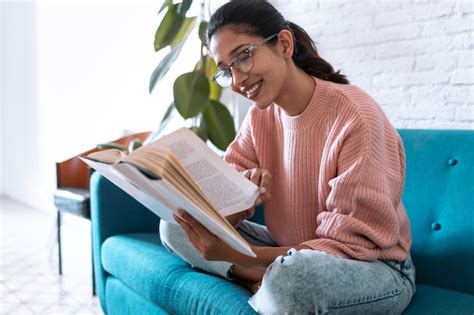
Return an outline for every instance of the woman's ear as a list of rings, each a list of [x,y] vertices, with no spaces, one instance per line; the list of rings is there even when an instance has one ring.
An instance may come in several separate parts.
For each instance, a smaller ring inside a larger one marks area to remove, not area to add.
[[[291,32],[285,29],[281,30],[278,34],[279,49],[283,56],[291,58],[293,55],[294,50],[294,46],[293,37]]]

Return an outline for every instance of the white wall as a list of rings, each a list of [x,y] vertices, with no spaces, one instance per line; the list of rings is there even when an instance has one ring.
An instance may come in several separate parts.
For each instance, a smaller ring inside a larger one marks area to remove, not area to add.
[[[3,133],[2,150],[2,166],[3,195],[46,210],[54,210],[52,197],[55,187],[55,163],[93,147],[99,143],[118,138],[124,130],[142,131],[156,129],[164,111],[171,102],[173,77],[180,73],[191,70],[199,57],[199,49],[187,49],[188,54],[180,61],[181,68],[174,68],[167,83],[161,85],[151,96],[148,91],[148,79],[163,54],[155,54],[153,47],[154,34],[161,19],[157,14],[161,1],[133,2],[102,1],[70,1],[56,2],[46,1],[2,2],[2,60],[1,65],[2,81],[1,88],[3,95],[1,102],[3,111],[1,121]]]
[[[1,65],[0,72],[0,199],[3,194],[3,134],[4,124],[3,119],[4,115],[3,89],[3,61],[2,63],[3,57],[3,31],[4,27],[3,6],[3,2],[0,2],[0,67]]]
[[[358,0],[273,0],[272,2],[288,20],[295,22],[307,30],[316,43],[320,55],[334,66],[348,76],[351,82],[363,88],[378,101],[397,128],[447,128],[474,129],[474,0],[400,0],[396,1]]]
[[[34,158],[37,152],[38,144],[38,123],[36,118],[37,112],[37,87],[36,38],[35,34],[36,22],[36,7],[34,3],[21,2],[23,3],[2,2],[1,26],[2,50],[1,66],[2,114],[2,158],[3,166],[2,173],[3,193],[7,194],[9,189],[16,189],[24,195],[32,194],[36,186],[41,186],[36,176],[28,176],[35,173],[39,170],[40,160]],[[19,179],[28,179],[23,182]],[[12,164],[11,161],[19,162]]]

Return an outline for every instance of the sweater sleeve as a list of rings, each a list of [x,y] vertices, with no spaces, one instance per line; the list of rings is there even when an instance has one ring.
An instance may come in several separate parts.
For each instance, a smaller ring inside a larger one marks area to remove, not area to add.
[[[247,114],[238,133],[237,133],[236,137],[229,146],[226,151],[224,156],[224,160],[232,166],[239,171],[242,171],[258,167],[258,160],[255,152],[255,148],[253,140],[251,123],[253,110],[252,112],[252,108]]]
[[[258,160],[255,151],[254,143],[252,135],[251,121],[252,111],[251,109],[246,116],[239,131],[234,139],[227,149],[224,156],[224,160],[237,170],[240,172],[248,169],[257,168],[258,166]],[[245,219],[252,218],[255,213],[255,207],[246,210]]]
[[[363,122],[354,123],[354,128],[340,129],[343,131],[336,136],[328,153],[322,161],[320,180],[321,189],[327,190],[327,198],[320,201],[324,210],[317,217],[316,238],[302,243],[312,248],[340,256],[362,260],[374,260],[379,259],[382,251],[394,247],[399,243],[400,235],[400,224],[398,214],[404,180],[404,150],[397,133],[391,126],[375,125],[368,125]]]

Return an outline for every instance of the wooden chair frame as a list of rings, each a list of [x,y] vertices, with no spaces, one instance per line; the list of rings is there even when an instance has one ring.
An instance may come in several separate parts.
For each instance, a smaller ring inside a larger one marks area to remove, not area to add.
[[[56,173],[57,189],[77,188],[82,189],[89,190],[89,180],[91,171],[87,165],[79,159],[80,156],[85,156],[93,152],[101,150],[97,148],[93,148],[80,154],[60,162],[56,162]],[[127,147],[132,140],[137,140],[144,142],[150,133],[151,132],[141,132],[122,137],[111,142],[119,144]],[[63,272],[62,267],[62,255],[61,232],[61,210],[57,208],[57,232],[58,254],[58,265],[59,273],[61,276]],[[96,295],[95,284],[95,277],[93,267],[94,263],[92,254],[92,292],[94,296]],[[92,232],[91,234],[91,250],[92,248]],[[91,218],[83,217],[90,220]]]

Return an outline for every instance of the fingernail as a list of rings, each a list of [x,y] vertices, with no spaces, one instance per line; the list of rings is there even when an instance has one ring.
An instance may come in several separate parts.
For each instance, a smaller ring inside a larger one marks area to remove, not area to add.
[[[268,190],[264,187],[261,187],[260,189],[260,193],[264,193]]]

